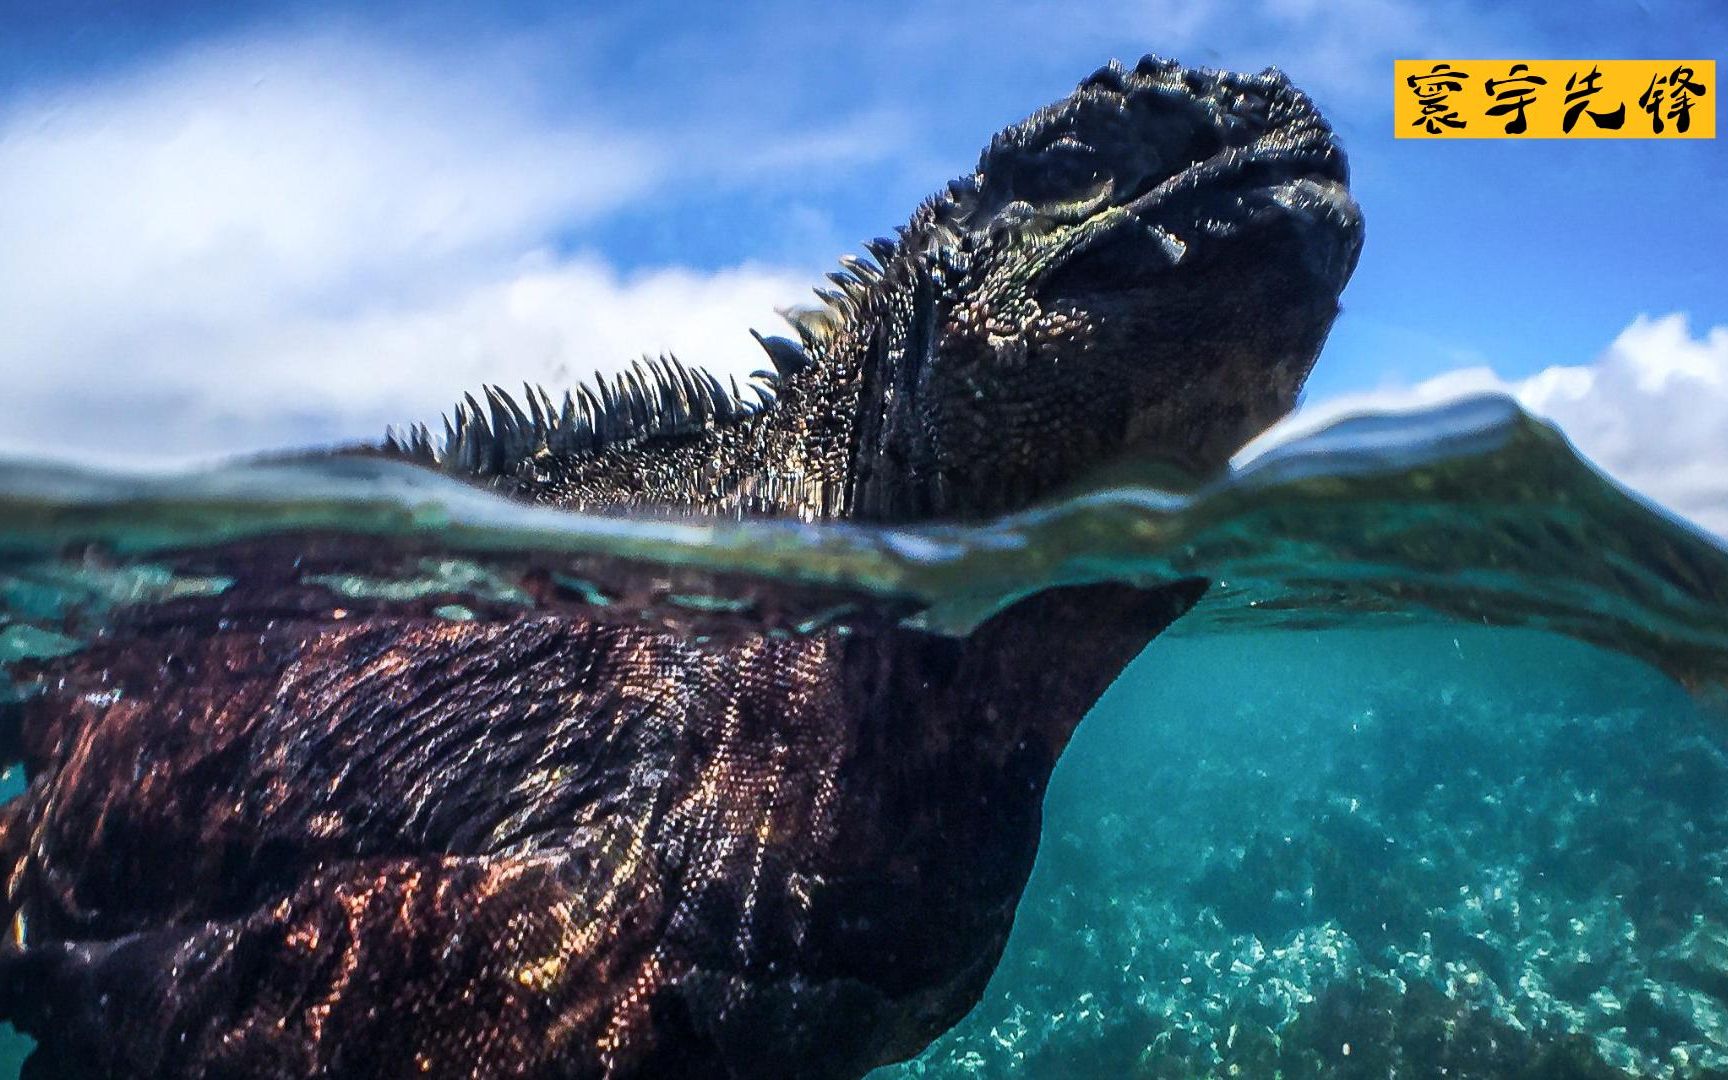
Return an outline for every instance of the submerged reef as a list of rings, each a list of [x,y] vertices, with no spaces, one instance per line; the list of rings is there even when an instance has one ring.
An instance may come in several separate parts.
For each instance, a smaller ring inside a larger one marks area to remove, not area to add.
[[[916,1061],[873,1074],[874,1080],[1023,1077],[1728,1077],[1728,763],[1719,716],[1643,665],[1547,634],[1434,627],[1428,629],[1208,635],[1159,640],[1129,669],[1082,727],[1051,784],[1043,847],[1003,962],[978,1009]]]

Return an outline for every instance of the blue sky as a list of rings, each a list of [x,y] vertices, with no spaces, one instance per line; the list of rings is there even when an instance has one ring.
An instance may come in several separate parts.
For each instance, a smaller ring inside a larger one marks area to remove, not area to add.
[[[766,328],[845,251],[903,221],[918,199],[971,166],[989,133],[1066,92],[1103,60],[1154,51],[1206,67],[1281,67],[1315,96],[1341,133],[1369,228],[1363,259],[1308,395],[1313,404],[1431,399],[1435,385],[1503,388],[1553,415],[1610,470],[1703,520],[1728,502],[1728,483],[1700,473],[1685,491],[1662,487],[1672,470],[1639,448],[1667,437],[1661,461],[1728,460],[1728,154],[1724,142],[1421,142],[1391,138],[1392,59],[1412,57],[1713,57],[1728,67],[1728,7],[1713,0],[1569,5],[1363,0],[1003,5],[954,1],[940,4],[808,4],[69,3],[0,5],[0,321],[0,370],[23,422],[0,436],[0,449],[90,460],[165,460],[374,433],[383,423],[428,417],[479,380],[565,380],[663,346],[717,365],[749,362],[748,325]],[[1603,409],[1625,411],[1601,436]]]

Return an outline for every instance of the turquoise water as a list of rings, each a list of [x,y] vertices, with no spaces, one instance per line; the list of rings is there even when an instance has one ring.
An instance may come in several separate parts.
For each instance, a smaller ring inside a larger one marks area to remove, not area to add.
[[[1547,633],[1427,626],[1423,628],[1209,635],[1155,640],[1082,725],[1050,786],[1044,842],[1006,954],[980,1006],[914,1062],[873,1077],[1427,1076],[1448,1062],[1454,1075],[1696,1076],[1728,1062],[1728,758],[1722,751],[1723,720],[1647,665]]]
[[[1003,962],[977,1010],[917,1059],[876,1077],[1073,1077],[1486,1075],[1705,1076],[1728,1065],[1728,554],[1719,541],[1650,509],[1595,475],[1555,433],[1500,400],[1480,400],[1420,417],[1349,422],[1202,485],[1127,469],[1038,510],[978,526],[905,530],[604,520],[523,509],[406,465],[372,461],[240,465],[182,477],[134,478],[16,465],[0,481],[0,663],[75,650],[122,607],[226,590],[222,546],[264,537],[307,545],[306,581],[346,603],[415,602],[444,619],[512,612],[535,602],[518,584],[528,566],[652,617],[713,622],[775,620],[791,633],[859,604],[898,604],[925,626],[959,630],[1028,588],[1057,583],[1209,577],[1208,597],[1133,663],[1080,728],[1050,787],[1043,847]],[[22,1040],[0,1031],[0,1077],[15,1069]],[[764,580],[794,595],[771,611],[757,603]],[[621,559],[674,587],[617,579]]]

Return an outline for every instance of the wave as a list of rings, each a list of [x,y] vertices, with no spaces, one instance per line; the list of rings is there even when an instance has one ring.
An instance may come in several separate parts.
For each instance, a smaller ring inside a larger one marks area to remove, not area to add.
[[[774,587],[777,619],[794,629],[820,614],[862,604],[903,604],[907,617],[938,630],[962,631],[1009,600],[1047,586],[1117,580],[1139,585],[1199,576],[1213,583],[1204,600],[1173,629],[1184,634],[1462,621],[1551,630],[1642,658],[1697,691],[1728,689],[1728,546],[1620,488],[1586,463],[1557,431],[1505,398],[1487,395],[1419,413],[1354,417],[1266,451],[1222,476],[1202,483],[1131,463],[1034,509],[981,523],[906,527],[605,517],[523,505],[399,461],[338,457],[237,463],[192,473],[142,476],[21,462],[0,469],[0,662],[70,647],[114,605],[223,586],[220,552],[288,537],[319,538],[316,581],[353,600],[384,590],[436,599],[451,610],[499,602],[525,565],[547,569],[579,595],[623,591],[647,618],[694,612],[723,623],[771,621],[762,589]]]

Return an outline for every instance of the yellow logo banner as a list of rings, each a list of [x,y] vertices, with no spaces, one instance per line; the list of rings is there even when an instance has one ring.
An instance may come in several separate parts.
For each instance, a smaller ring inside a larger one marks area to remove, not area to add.
[[[1717,89],[1714,60],[1401,60],[1395,62],[1395,129],[1399,138],[1715,138]]]

